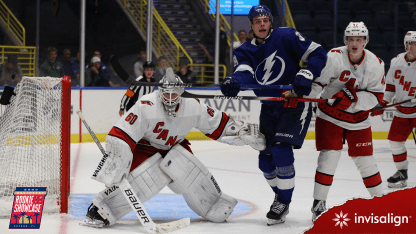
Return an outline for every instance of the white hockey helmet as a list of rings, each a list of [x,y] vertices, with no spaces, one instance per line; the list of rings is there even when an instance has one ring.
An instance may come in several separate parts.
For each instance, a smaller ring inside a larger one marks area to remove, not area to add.
[[[363,22],[350,22],[345,31],[344,32],[344,44],[347,45],[347,42],[348,36],[364,36],[366,41],[365,46],[364,44],[364,48],[369,41],[369,34],[368,30],[366,26]]]
[[[160,82],[164,86],[159,86],[159,97],[164,106],[166,112],[168,116],[172,117],[176,117],[175,111],[179,104],[181,100],[181,95],[184,91],[183,85],[179,85],[179,84],[183,84],[183,82],[179,76],[175,75],[172,68],[168,68],[164,77],[163,77]]]
[[[405,36],[404,38],[404,42],[405,50],[408,51],[406,48],[406,44],[408,43],[410,44],[412,42],[416,42],[416,31],[408,31]]]

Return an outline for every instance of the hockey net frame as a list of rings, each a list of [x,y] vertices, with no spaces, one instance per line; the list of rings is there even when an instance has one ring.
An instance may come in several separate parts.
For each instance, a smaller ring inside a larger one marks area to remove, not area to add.
[[[25,77],[16,85],[15,92],[0,119],[0,165],[0,186],[0,218],[10,216],[14,197],[13,193],[16,187],[47,187],[48,193],[45,198],[43,213],[68,213],[70,189],[70,133],[71,111],[71,82],[70,77],[66,76],[62,78],[40,77]],[[18,168],[19,174],[25,174],[30,176],[27,180],[22,180],[6,166]],[[24,165],[19,164],[19,158],[24,158],[30,162]],[[31,177],[31,173],[39,173],[42,177],[38,181],[35,176]],[[42,116],[46,119],[43,125],[37,122]],[[37,165],[37,160],[43,160],[46,165]],[[21,97],[26,92],[28,97]],[[30,99],[32,106],[27,104]],[[55,126],[49,130],[49,125]],[[22,109],[31,109],[26,112]],[[38,148],[41,152],[36,154]],[[16,126],[10,126],[16,122]],[[29,150],[24,150],[25,146]]]

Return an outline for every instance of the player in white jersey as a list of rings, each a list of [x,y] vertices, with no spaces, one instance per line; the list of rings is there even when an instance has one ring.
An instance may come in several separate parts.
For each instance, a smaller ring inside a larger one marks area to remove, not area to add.
[[[391,102],[394,96],[397,103],[400,102],[415,98],[416,94],[416,31],[408,31],[404,38],[404,44],[406,52],[400,54],[391,60],[391,65],[387,75],[387,84],[383,102],[374,108],[373,115],[379,115],[383,113],[387,104]],[[410,102],[397,106],[393,121],[390,128],[388,138],[392,151],[394,161],[398,171],[387,180],[389,188],[399,188],[406,187],[408,178],[407,171],[409,163],[407,159],[407,151],[405,147],[405,143],[413,128],[416,128],[416,104]]]
[[[249,145],[258,150],[265,150],[265,138],[258,130],[258,125],[237,121],[227,114],[210,107],[196,99],[181,98],[184,88],[172,87],[159,87],[159,91],[144,96],[127,112],[111,130],[106,139],[106,154],[101,161],[92,178],[105,184],[107,188],[96,195],[92,202],[85,219],[80,225],[95,227],[102,227],[106,225],[111,225],[131,211],[131,208],[117,185],[123,178],[127,178],[142,203],[150,199],[157,194],[166,186],[176,193],[183,195],[187,203],[193,211],[205,219],[214,222],[222,222],[229,217],[237,203],[236,199],[223,193],[210,172],[192,153],[189,141],[184,138],[193,128],[197,128],[207,136],[215,140],[233,145]],[[162,79],[162,84],[177,83],[183,83],[170,67]]]
[[[381,178],[373,156],[372,134],[370,125],[369,114],[372,108],[382,101],[385,87],[384,62],[368,50],[364,49],[369,40],[368,30],[363,22],[350,22],[344,33],[344,46],[332,49],[328,54],[327,62],[320,76],[313,82],[312,91],[309,97],[315,97],[320,94],[323,99],[335,99],[334,104],[324,103],[319,103],[316,114],[316,148],[320,151],[315,178],[314,199],[312,210],[313,220],[325,210],[327,197],[343,147],[343,141],[348,140],[348,154],[352,158],[361,174],[364,184],[372,196],[382,196]]]

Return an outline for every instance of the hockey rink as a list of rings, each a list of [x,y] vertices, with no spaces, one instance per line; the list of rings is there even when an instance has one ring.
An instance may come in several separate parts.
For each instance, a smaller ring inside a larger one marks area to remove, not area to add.
[[[266,226],[266,215],[274,198],[274,194],[268,185],[258,167],[258,153],[249,146],[241,147],[230,146],[214,141],[191,141],[191,147],[194,153],[208,168],[214,176],[223,192],[236,198],[239,202],[227,223],[213,223],[202,220],[188,208],[182,196],[174,194],[169,188],[163,189],[161,193],[143,205],[157,224],[186,217],[192,218],[190,226],[173,233],[193,233],[214,234],[225,233],[229,234],[254,233],[266,234],[271,233],[302,233],[312,227],[311,216],[312,197],[318,153],[315,149],[315,140],[305,140],[303,148],[295,151],[295,161],[296,177],[295,188],[286,222],[275,226]],[[101,154],[95,143],[84,143],[82,144],[71,144],[71,190],[70,215],[43,215],[40,230],[30,229],[8,230],[10,219],[0,219],[0,234],[13,233],[75,234],[86,233],[90,234],[121,233],[147,233],[135,216],[131,213],[111,227],[99,229],[79,226],[95,193],[102,190],[104,186],[90,178],[101,158]],[[350,199],[357,197],[369,198],[369,194],[363,184],[361,177],[354,164],[347,154],[346,146],[342,153],[326,205],[330,207],[341,204]],[[395,191],[387,187],[386,179],[397,171],[392,160],[390,147],[387,140],[374,140],[374,154],[383,182],[384,193]],[[408,150],[409,170],[408,187],[416,187],[416,146],[414,140],[408,140],[406,146]]]

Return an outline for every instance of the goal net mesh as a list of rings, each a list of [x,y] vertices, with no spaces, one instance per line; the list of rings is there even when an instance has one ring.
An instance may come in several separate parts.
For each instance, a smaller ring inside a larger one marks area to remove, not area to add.
[[[70,154],[62,149],[62,141],[70,139],[62,136],[62,126],[63,80],[66,79],[45,77],[23,77],[22,81],[18,83],[9,104],[0,118],[0,216],[10,215],[14,197],[13,193],[16,187],[47,187],[48,192],[45,200],[44,209],[44,213],[59,213],[62,204],[61,199],[68,199],[62,197],[61,190],[62,182],[69,179],[63,172],[63,167],[69,167],[68,163],[62,160],[64,154]]]

